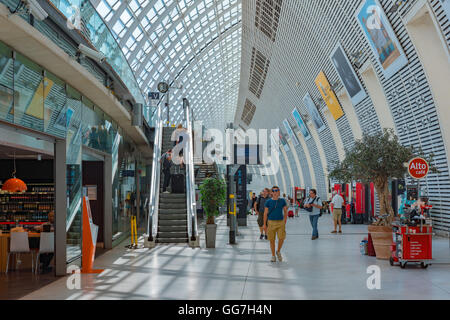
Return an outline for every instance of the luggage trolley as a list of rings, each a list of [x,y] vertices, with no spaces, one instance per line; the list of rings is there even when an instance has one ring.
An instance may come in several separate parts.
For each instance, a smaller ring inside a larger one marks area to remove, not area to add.
[[[420,224],[415,225],[411,223],[399,222],[393,225],[393,243],[391,247],[392,255],[389,261],[392,267],[397,261],[401,268],[405,268],[408,262],[413,262],[420,263],[422,268],[426,269],[432,260],[432,227],[429,219],[423,219],[424,215],[424,211],[428,211],[432,206],[427,205],[425,206],[421,206],[422,215],[422,219],[420,219]]]

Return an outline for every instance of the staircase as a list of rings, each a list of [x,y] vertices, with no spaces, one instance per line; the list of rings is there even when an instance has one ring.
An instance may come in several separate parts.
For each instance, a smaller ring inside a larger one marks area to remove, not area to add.
[[[162,189],[164,178],[162,171],[159,198],[158,230],[156,237],[156,243],[188,243],[187,203],[186,194],[166,194],[162,193]],[[162,153],[164,153],[173,147],[173,141],[171,141],[171,136],[175,128],[163,128],[162,147]],[[171,172],[173,175],[175,169],[172,165]],[[185,175],[184,170],[180,171]],[[168,190],[171,191],[170,184]],[[155,159],[154,161],[159,161],[159,159]]]
[[[76,214],[74,219],[67,233],[67,245],[74,246],[79,246],[81,242],[81,214]]]
[[[198,186],[202,185],[201,184],[206,178],[211,177],[217,177],[217,169],[215,165],[214,164],[210,165],[206,164],[202,164],[198,165],[195,165],[195,184]]]

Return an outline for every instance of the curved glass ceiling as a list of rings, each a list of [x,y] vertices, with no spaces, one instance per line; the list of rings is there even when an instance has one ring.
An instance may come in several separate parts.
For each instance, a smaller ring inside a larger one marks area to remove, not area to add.
[[[225,123],[233,122],[237,103],[240,75],[241,49],[241,0],[92,0],[91,1],[114,35],[136,76],[139,86],[145,95],[150,91],[157,91],[157,85],[160,81],[173,82],[176,87],[182,85],[184,89],[171,91],[170,98],[171,111],[170,116],[171,123],[179,123],[183,119],[182,108],[182,97],[188,98],[196,119],[203,120],[207,127],[224,129]]]

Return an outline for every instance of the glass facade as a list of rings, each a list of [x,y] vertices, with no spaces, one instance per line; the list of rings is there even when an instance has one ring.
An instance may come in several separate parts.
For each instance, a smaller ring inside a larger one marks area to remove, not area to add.
[[[81,254],[82,178],[83,147],[87,147],[112,156],[112,177],[113,239],[119,241],[128,236],[130,229],[130,215],[138,213],[136,208],[137,176],[145,189],[141,189],[141,198],[143,198],[142,192],[148,189],[148,171],[145,163],[141,161],[132,140],[125,135],[120,127],[106,114],[98,107],[74,88],[22,55],[16,52],[14,60],[12,49],[0,42],[0,120],[15,124],[52,135],[66,140],[67,188],[67,258],[69,262]],[[139,212],[143,212],[142,204]]]
[[[128,63],[119,46],[106,25],[104,24],[102,19],[95,9],[91,4],[89,0],[50,0],[56,8],[69,19],[76,21],[74,18],[78,13],[81,19],[85,24],[81,30],[84,34],[96,48],[106,56],[108,62],[117,73],[130,91],[133,96],[138,103],[144,103],[144,100],[133,73]]]

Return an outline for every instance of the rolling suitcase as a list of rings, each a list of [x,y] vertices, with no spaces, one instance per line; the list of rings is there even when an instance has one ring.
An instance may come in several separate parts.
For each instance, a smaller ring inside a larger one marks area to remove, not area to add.
[[[185,179],[183,174],[173,174],[171,178],[171,189],[172,193],[178,194],[185,193]]]

